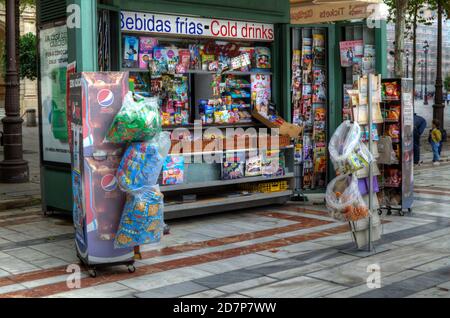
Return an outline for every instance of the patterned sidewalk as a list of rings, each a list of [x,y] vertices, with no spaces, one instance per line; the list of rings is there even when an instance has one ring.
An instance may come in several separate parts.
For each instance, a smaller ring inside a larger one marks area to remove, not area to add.
[[[365,258],[344,254],[353,245],[347,225],[336,222],[328,217],[323,206],[292,204],[182,220],[171,223],[172,235],[166,236],[160,246],[143,247],[142,259],[136,262],[137,271],[133,274],[128,273],[126,268],[121,266],[99,272],[98,278],[89,278],[86,272],[82,272],[81,289],[68,289],[66,265],[77,263],[70,220],[59,217],[43,217],[38,207],[0,213],[0,297],[197,297],[446,297],[450,297],[450,188],[450,164],[445,163],[437,168],[425,165],[416,172],[416,200],[413,216],[384,216],[383,237],[376,245],[379,249],[388,248],[384,252]],[[369,289],[366,283],[368,275],[367,269],[370,264],[378,264],[381,269],[381,289]]]

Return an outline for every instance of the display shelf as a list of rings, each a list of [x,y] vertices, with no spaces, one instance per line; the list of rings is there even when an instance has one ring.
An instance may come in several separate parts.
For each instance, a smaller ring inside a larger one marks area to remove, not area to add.
[[[273,73],[270,71],[259,70],[257,71],[250,71],[246,72],[236,71],[226,71],[222,73],[218,74],[225,75],[229,75],[248,76],[258,74],[272,75]],[[197,70],[190,70],[185,73],[181,74],[173,74],[176,75],[197,74],[202,75],[202,74],[206,75],[210,75],[217,74],[219,73],[213,71]],[[147,73],[150,71],[148,70],[137,68],[122,68],[121,71],[136,72],[143,73]]]
[[[247,195],[227,197],[217,197],[213,199],[198,200],[198,201],[190,203],[179,203],[171,205],[166,205],[164,209],[166,220],[185,217],[230,211],[234,211],[253,207],[276,204],[284,204],[291,198],[293,191],[289,189],[288,191],[284,191],[269,193],[255,193]]]
[[[215,187],[231,185],[239,184],[244,183],[267,182],[288,179],[294,177],[294,173],[287,173],[283,176],[271,177],[257,176],[259,177],[246,177],[237,179],[229,180],[219,180],[206,182],[175,185],[164,185],[160,187],[162,192],[165,193],[179,191],[188,190],[194,188],[198,189],[203,188]]]
[[[168,155],[172,156],[187,156],[206,155],[210,155],[223,153],[242,152],[248,152],[266,150],[282,150],[291,149],[295,146],[291,145],[290,145],[289,146],[277,148],[278,149],[266,148],[249,148],[237,149],[227,150],[207,151],[196,152],[180,153],[172,153]]]
[[[248,127],[260,128],[264,126],[260,124],[255,122],[244,122],[246,123],[225,124],[214,124],[202,125],[202,129],[205,130],[211,128],[217,128],[221,129],[232,128],[250,128]],[[170,126],[164,126],[162,130],[167,131],[174,130],[180,128],[194,129],[196,125],[192,124],[188,124],[190,125]]]

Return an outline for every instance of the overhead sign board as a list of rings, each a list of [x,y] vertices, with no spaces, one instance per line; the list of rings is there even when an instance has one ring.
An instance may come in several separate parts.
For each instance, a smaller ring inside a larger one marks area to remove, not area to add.
[[[262,23],[215,19],[161,14],[123,11],[121,14],[121,26],[122,32],[139,32],[163,34],[168,34],[192,37],[206,37],[222,39],[250,40],[255,41],[274,41],[274,25]]]

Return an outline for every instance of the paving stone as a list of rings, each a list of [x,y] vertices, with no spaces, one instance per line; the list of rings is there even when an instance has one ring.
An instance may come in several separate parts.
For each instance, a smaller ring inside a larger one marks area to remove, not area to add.
[[[219,287],[228,285],[247,280],[258,278],[264,275],[248,270],[237,270],[223,273],[222,274],[212,275],[194,280],[195,283],[214,289]]]
[[[232,293],[237,292],[255,287],[272,283],[276,281],[275,279],[268,277],[264,276],[257,278],[248,280],[244,280],[240,282],[233,284],[217,287],[218,290],[228,293]]]
[[[319,297],[327,293],[344,289],[346,287],[335,284],[307,277],[304,276],[278,282],[264,286],[239,292],[241,294],[257,298],[310,298]]]
[[[225,295],[224,293],[214,289],[210,289],[212,290],[208,290],[201,292],[181,297],[182,298],[197,298],[201,299],[208,298],[216,298]]]
[[[269,275],[273,273],[278,272],[285,271],[293,268],[297,268],[305,265],[305,263],[294,259],[284,259],[267,263],[260,265],[245,268],[249,271],[263,275]]]
[[[140,298],[172,298],[184,296],[195,293],[201,292],[209,289],[210,288],[195,283],[191,281],[182,283],[166,286],[159,288],[153,289],[140,293],[135,294],[135,297]]]

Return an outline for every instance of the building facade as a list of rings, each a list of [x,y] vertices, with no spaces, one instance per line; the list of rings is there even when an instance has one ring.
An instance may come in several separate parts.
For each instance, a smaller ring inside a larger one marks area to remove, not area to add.
[[[21,81],[21,90],[20,95],[21,113],[24,113],[28,109],[37,109],[38,102],[37,99],[37,81],[31,81],[27,79]],[[36,12],[34,7],[28,7],[21,13],[20,28],[21,35],[30,33],[36,34]],[[5,48],[5,11],[4,4],[0,2],[0,55],[3,59]],[[4,116],[5,90],[4,75],[5,73],[3,61],[0,65],[0,118]]]
[[[420,96],[425,89],[426,84],[428,93],[434,93],[435,89],[437,53],[437,21],[434,21],[432,25],[419,25],[417,31],[417,50],[416,73],[416,93]],[[443,71],[443,79],[450,75],[450,20],[448,20],[443,22]],[[404,62],[405,74],[407,73],[406,68],[409,67],[409,77],[412,77],[413,62],[413,42],[411,38],[407,38],[405,41],[405,47],[409,52],[409,63]],[[389,23],[387,27],[387,35],[389,52],[394,52],[395,32],[395,26],[393,23]],[[393,54],[388,54],[388,72],[389,76],[394,77],[394,58]],[[427,41],[429,46],[427,57],[427,76],[425,76],[425,41]]]

